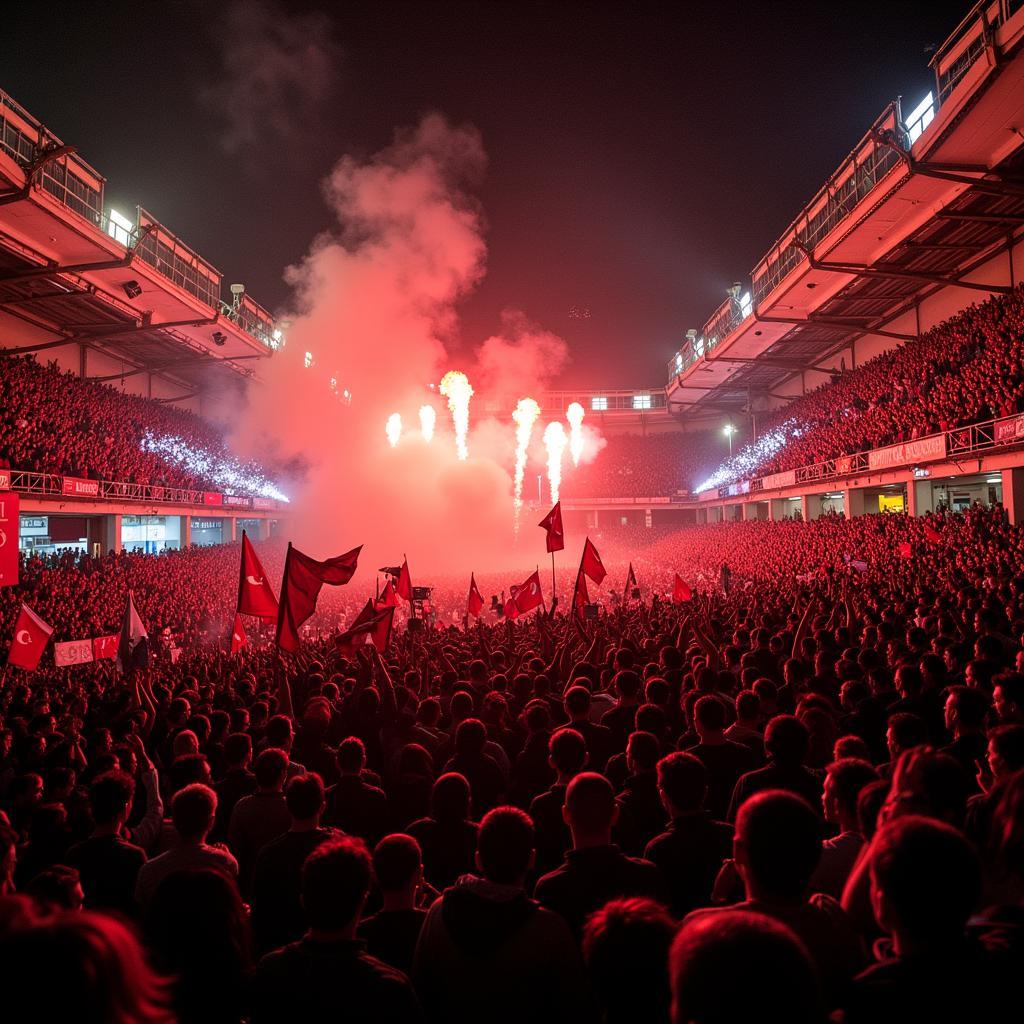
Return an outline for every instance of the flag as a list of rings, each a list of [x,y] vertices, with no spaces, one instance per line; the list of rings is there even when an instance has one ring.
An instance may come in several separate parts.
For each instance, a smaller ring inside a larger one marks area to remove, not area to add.
[[[868,563],[866,561],[857,559],[851,559],[848,563],[852,569],[862,573],[866,571],[868,567]]]
[[[512,595],[518,614],[524,614],[543,604],[544,602],[539,575],[539,571],[535,571],[521,586],[511,588]]]
[[[63,667],[90,663],[94,660],[93,645],[91,639],[54,643],[54,662],[57,667]]]
[[[564,534],[560,504],[560,501],[555,504],[547,515],[538,525],[546,531],[546,551],[550,553],[564,549]]]
[[[289,543],[287,551],[278,613],[276,643],[284,650],[293,653],[299,649],[299,627],[315,613],[317,598],[323,584],[336,586],[348,583],[356,571],[361,546],[339,556],[323,561],[317,561],[297,550]]]
[[[353,657],[358,647],[368,644],[373,645],[381,654],[385,651],[389,643],[395,609],[395,605],[381,606],[379,601],[376,605],[369,599],[366,605],[347,630],[338,637],[337,642],[340,652],[347,657]]]
[[[144,668],[148,666],[148,633],[134,605],[133,594],[130,590],[118,645],[117,664],[120,671],[127,672],[135,668]]]
[[[692,600],[692,589],[676,572],[672,596],[673,603],[684,603]]]
[[[118,633],[105,636],[93,638],[93,657],[95,661],[104,660],[114,660],[117,656],[120,637]]]
[[[585,609],[586,605],[590,604],[590,599],[585,575],[581,567],[578,573],[574,589],[572,613],[582,621],[585,617]]]
[[[19,512],[20,498],[16,492],[2,492],[0,496],[0,587],[17,586],[19,578]]]
[[[412,584],[407,559],[404,559],[399,574],[396,587],[396,593],[406,601],[411,603],[412,597]]]
[[[467,602],[467,614],[479,618],[484,605],[484,601],[475,582],[475,577],[471,573],[471,580]]]
[[[926,524],[924,527],[924,533],[925,539],[931,543],[936,544],[941,543],[942,537],[941,533],[935,530]]]
[[[378,609],[397,606],[398,600],[395,589],[390,579],[388,579],[375,604]]]
[[[518,618],[519,612],[513,595],[504,603],[504,614],[506,618],[513,621]]]
[[[278,614],[278,603],[271,586],[255,551],[244,530],[243,530],[237,613],[258,617],[266,621],[276,621]]]
[[[637,580],[631,563],[630,561],[628,568],[627,578],[624,590],[624,602],[628,602],[630,599],[632,590],[637,589]]]
[[[600,586],[606,575],[606,571],[596,548],[588,537],[585,542],[581,564],[582,570],[594,583]]]
[[[54,628],[45,622],[23,602],[15,627],[14,635],[8,655],[7,664],[31,671],[37,667]]]
[[[898,553],[901,558],[906,559],[912,558],[912,545],[908,542],[901,542],[898,546]]]
[[[231,655],[237,654],[243,647],[247,645],[247,638],[240,612],[236,612],[231,633],[231,638],[230,651]]]

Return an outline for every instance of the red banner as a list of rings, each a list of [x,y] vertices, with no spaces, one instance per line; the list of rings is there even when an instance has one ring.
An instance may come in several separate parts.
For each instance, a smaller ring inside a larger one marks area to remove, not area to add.
[[[851,456],[841,456],[836,458],[835,465],[837,475],[841,476],[848,475],[852,470],[853,461]]]
[[[999,421],[995,425],[995,438],[996,443],[1007,443],[1016,441],[1024,437],[1024,416],[1019,416]]]
[[[0,587],[18,585],[19,522],[19,496],[12,492],[0,493]]]
[[[6,469],[0,469],[0,491],[6,491],[10,490],[11,480],[11,471]]]
[[[946,455],[946,438],[944,433],[875,450],[868,453],[868,463],[871,470],[883,469],[925,461],[930,461],[942,458]]]
[[[222,495],[222,501],[224,506],[241,507],[247,508],[251,507],[251,499],[247,497],[231,495]]]
[[[105,636],[93,638],[93,654],[94,660],[116,659],[118,651],[120,637],[119,633]]]
[[[70,477],[62,477],[62,493],[66,496],[99,497],[99,481]]]
[[[209,506],[219,506],[223,504],[223,497],[220,493],[212,492],[203,492],[203,504]]]

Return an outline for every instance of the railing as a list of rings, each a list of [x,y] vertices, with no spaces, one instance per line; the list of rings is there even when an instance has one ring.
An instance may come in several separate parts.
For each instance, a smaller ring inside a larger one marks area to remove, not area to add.
[[[706,324],[700,334],[688,340],[668,364],[668,378],[670,382],[714,348],[749,316],[754,312],[750,291],[741,296],[731,297],[724,302]]]
[[[66,153],[42,164],[35,183],[65,208],[84,219],[125,247],[136,244],[136,256],[165,278],[198,299],[212,310],[223,313],[249,335],[273,350],[280,346],[280,335],[269,312],[247,296],[237,305],[221,301],[222,274],[143,209],[138,207],[134,226],[130,230],[111,218],[111,211],[104,208],[104,178],[74,153]],[[41,155],[62,145],[61,141],[0,89],[0,152],[10,157],[27,173]],[[144,237],[140,233],[147,227],[152,228]]]
[[[918,460],[921,464],[966,456],[992,450],[1024,445],[1024,414],[1016,414],[917,438],[907,443],[921,443],[940,438],[944,439],[943,454]],[[842,479],[868,472],[880,471],[871,469],[871,452],[866,451],[836,457],[795,469],[795,485]],[[717,488],[718,498],[736,497],[740,495],[765,489],[765,476],[743,481],[739,481]],[[905,463],[886,468],[900,469],[915,463]],[[884,451],[890,445],[873,451]]]
[[[943,103],[989,46],[993,31],[1003,24],[1021,4],[1007,0],[981,0],[971,10],[935,54],[930,64],[935,74],[939,106]]]
[[[155,503],[201,507],[210,512],[211,506],[260,511],[271,511],[283,508],[280,502],[261,498],[246,498],[217,494],[199,489],[117,481],[82,481],[97,484],[96,494],[79,494],[79,498],[116,502]],[[65,487],[65,477],[58,474],[13,469],[0,471],[0,475],[9,473],[11,490],[26,494],[71,498]],[[218,501],[211,503],[210,497],[217,497]]]

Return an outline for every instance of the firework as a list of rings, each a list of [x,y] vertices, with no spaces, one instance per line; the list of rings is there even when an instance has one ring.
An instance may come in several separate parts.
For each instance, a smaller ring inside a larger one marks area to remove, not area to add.
[[[422,436],[427,443],[431,442],[434,433],[436,418],[436,413],[433,405],[425,404],[419,410],[419,417]]]
[[[396,412],[390,415],[386,423],[385,431],[391,447],[396,447],[401,437],[402,429],[402,424],[401,415]]]
[[[514,531],[518,534],[520,514],[522,506],[522,493],[529,441],[536,421],[541,411],[538,403],[533,398],[523,398],[518,403],[512,414],[516,427],[516,442],[514,492]]]
[[[566,410],[566,418],[570,426],[570,438],[569,442],[570,452],[574,466],[578,466],[583,451],[584,441],[582,430],[582,423],[585,415],[583,406],[577,402],[572,402]]]
[[[464,460],[469,456],[466,441],[469,424],[469,404],[474,392],[465,374],[458,371],[450,371],[445,374],[440,383],[439,390],[440,394],[448,399],[448,407],[452,414],[456,438],[456,444],[459,460]]]
[[[550,492],[550,498],[552,505],[558,502],[561,479],[562,460],[567,441],[563,425],[558,421],[552,421],[546,426],[543,437],[544,442],[548,455],[548,476]]]

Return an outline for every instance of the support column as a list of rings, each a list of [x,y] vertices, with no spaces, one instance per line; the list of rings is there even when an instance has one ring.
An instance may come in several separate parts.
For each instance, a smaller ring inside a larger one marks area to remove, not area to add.
[[[103,545],[104,553],[113,552],[120,553],[122,549],[122,515],[118,514],[106,515],[104,522],[104,536]]]
[[[802,495],[802,513],[804,521],[811,521],[819,517],[822,511],[822,498],[820,494]]]
[[[1018,525],[1024,522],[1024,468],[1002,469],[1002,503],[1011,525]]]
[[[843,496],[845,518],[851,519],[857,516],[862,516],[865,512],[864,490],[860,489],[851,489],[844,489]]]
[[[186,514],[179,516],[179,543],[181,548],[185,548],[191,546],[191,516]]]
[[[788,502],[784,499],[770,499],[769,504],[769,519],[773,521],[779,521],[792,510],[788,507],[792,504]]]
[[[229,536],[224,538],[226,543],[229,537],[231,543],[238,541],[237,518],[233,516],[227,518],[227,530],[222,530],[222,538],[226,532]]]
[[[931,479],[924,480],[912,480],[907,483],[907,513],[912,516],[919,516],[934,511],[934,500]],[[1006,494],[1004,482],[1004,496]]]

